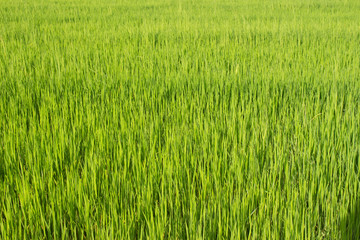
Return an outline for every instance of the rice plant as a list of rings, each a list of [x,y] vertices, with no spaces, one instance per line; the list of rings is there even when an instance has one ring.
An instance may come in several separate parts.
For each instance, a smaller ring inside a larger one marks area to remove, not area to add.
[[[237,1],[203,0],[102,0],[28,0],[0,1],[0,238],[5,239],[360,239],[360,233],[360,26],[360,1],[314,0]]]

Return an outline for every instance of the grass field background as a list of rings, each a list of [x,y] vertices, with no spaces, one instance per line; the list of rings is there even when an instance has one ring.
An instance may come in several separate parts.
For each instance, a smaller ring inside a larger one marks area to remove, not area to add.
[[[86,1],[50,0],[8,1],[0,0],[0,239],[107,239],[358,239],[360,230],[360,111],[360,2],[355,0],[341,1],[328,0],[222,1],[137,0],[131,1]]]

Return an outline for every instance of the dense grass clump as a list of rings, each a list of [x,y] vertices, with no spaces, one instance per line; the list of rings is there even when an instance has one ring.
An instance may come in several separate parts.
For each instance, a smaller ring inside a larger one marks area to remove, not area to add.
[[[203,0],[199,1],[165,0],[114,1],[51,0],[11,1],[0,0],[0,238],[5,239],[302,239],[358,239],[360,230],[360,54],[359,1],[314,0],[238,1]]]

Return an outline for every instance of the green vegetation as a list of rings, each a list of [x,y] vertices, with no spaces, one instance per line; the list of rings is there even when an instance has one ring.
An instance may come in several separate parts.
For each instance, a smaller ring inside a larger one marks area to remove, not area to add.
[[[118,0],[91,1],[69,0],[47,1],[43,0],[15,1],[0,0],[0,239],[7,239],[222,239],[358,239],[360,227],[360,27],[359,1],[311,0],[244,1]]]

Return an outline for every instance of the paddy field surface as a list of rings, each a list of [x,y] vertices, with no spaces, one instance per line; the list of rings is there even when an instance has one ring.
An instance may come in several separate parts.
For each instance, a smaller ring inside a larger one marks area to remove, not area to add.
[[[359,239],[360,230],[360,1],[313,0],[235,1],[223,0],[102,0],[48,0],[10,1],[0,0],[0,238],[9,239]]]

